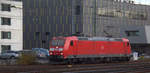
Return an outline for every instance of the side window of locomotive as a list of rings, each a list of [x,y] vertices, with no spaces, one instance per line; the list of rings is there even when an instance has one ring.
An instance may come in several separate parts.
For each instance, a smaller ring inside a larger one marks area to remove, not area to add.
[[[72,42],[71,40],[70,45],[73,46],[73,41]]]
[[[58,40],[52,40],[51,44],[53,45],[51,46],[57,46],[57,44]]]
[[[127,44],[128,47],[130,45],[128,41]]]
[[[60,46],[64,46],[65,42],[65,40],[59,40],[58,45]]]

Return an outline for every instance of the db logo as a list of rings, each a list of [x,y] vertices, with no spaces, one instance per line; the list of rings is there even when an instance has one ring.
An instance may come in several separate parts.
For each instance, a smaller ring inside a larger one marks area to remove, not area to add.
[[[101,46],[102,51],[104,48],[104,46]]]

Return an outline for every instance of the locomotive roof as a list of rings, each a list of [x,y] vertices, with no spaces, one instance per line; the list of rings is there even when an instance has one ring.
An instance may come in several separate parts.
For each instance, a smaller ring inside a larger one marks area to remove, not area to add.
[[[79,40],[86,40],[99,41],[123,41],[123,39],[121,38],[113,38],[101,37],[78,37]]]

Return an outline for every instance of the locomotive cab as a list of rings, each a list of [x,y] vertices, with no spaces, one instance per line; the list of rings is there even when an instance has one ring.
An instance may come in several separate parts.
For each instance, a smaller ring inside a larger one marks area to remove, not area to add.
[[[64,49],[65,39],[55,39],[53,40],[52,40],[50,45],[51,45],[49,50],[50,58],[50,59],[54,60],[63,59],[64,51],[63,53]]]
[[[73,51],[72,47],[73,49],[73,40],[77,40],[77,37],[54,37],[50,43],[50,47],[49,52],[51,61],[52,60],[56,60],[54,61],[58,60],[56,61],[61,60],[61,61],[67,59],[68,54],[69,54],[72,52],[68,50],[72,49]]]

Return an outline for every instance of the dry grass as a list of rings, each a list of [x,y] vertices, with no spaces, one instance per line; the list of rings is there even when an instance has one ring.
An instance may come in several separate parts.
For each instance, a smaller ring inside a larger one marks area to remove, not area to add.
[[[22,65],[31,65],[35,63],[36,57],[34,55],[28,54],[22,54],[22,56],[17,60],[17,64]]]

